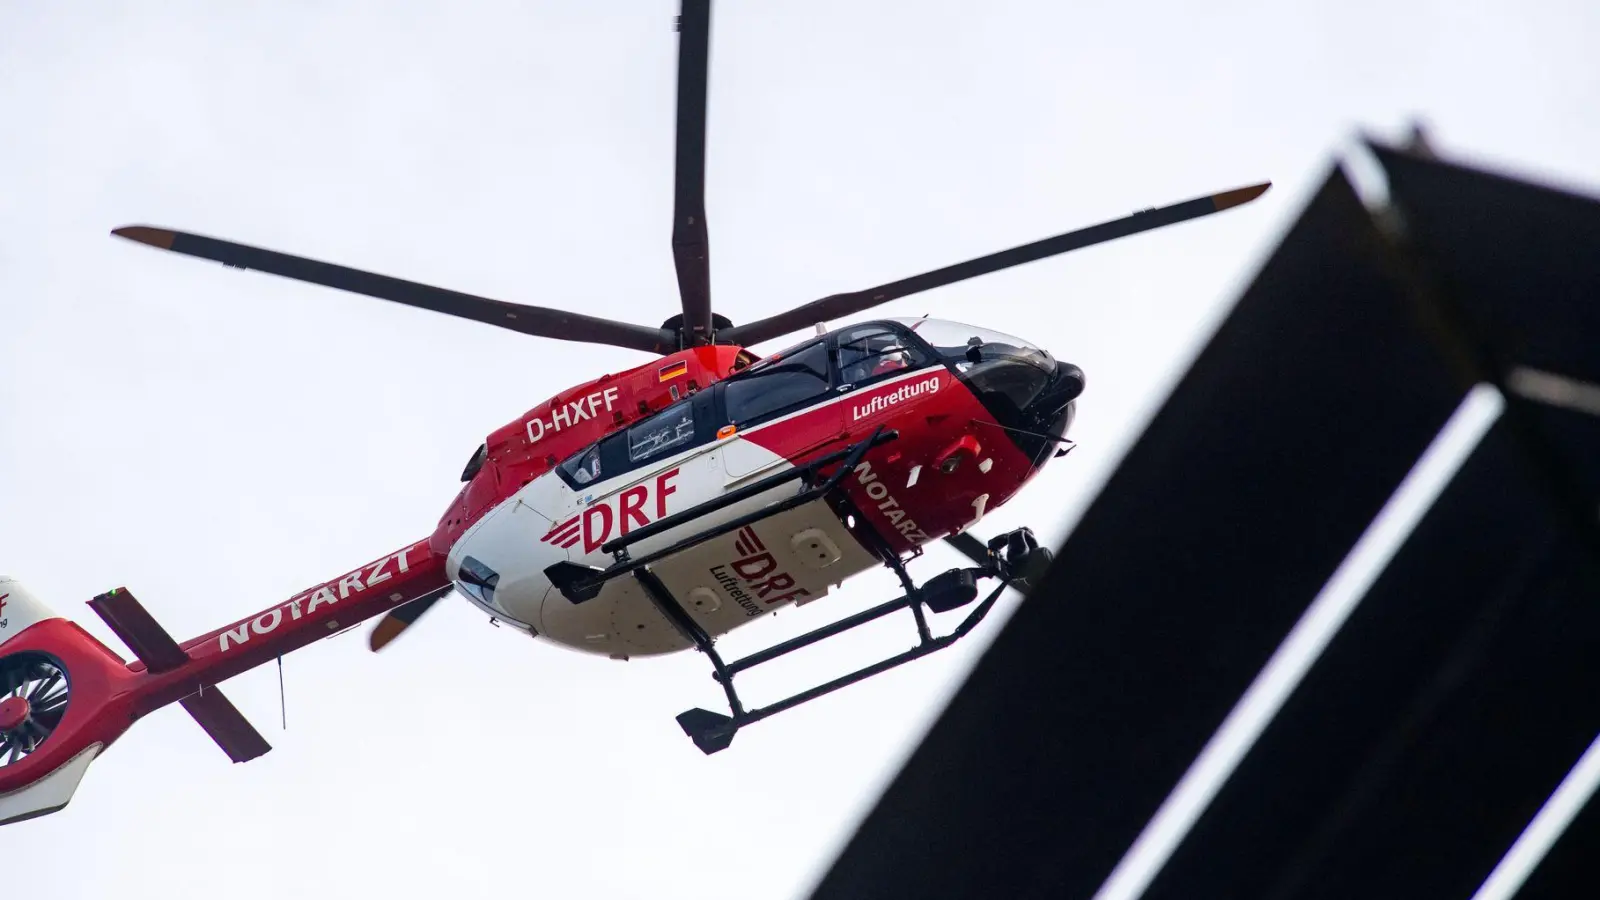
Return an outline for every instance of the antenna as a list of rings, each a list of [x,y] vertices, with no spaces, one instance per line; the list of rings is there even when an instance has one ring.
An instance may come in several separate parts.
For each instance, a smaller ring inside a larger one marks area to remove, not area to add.
[[[280,701],[281,729],[286,731],[286,698],[284,686],[282,655],[278,655],[277,659],[280,688]]]

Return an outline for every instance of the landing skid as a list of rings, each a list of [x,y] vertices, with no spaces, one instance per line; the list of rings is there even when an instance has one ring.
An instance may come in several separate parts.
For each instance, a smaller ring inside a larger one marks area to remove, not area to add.
[[[643,569],[634,573],[652,601],[712,662],[715,680],[723,686],[732,716],[696,707],[677,716],[678,724],[706,755],[728,748],[738,729],[949,646],[967,634],[986,616],[1012,579],[988,569],[951,569],[922,588],[910,587],[905,595],[732,662],[724,662],[708,636],[655,577]],[[733,683],[737,674],[905,608],[911,608],[919,633],[919,642],[915,647],[761,708],[746,710]],[[975,577],[986,575],[999,576],[1000,582],[950,634],[932,636],[924,616],[925,595],[941,578],[951,585],[940,592],[953,609],[976,598]],[[890,565],[908,586],[911,580],[896,556]],[[963,603],[959,593],[964,586],[970,593]],[[947,596],[952,589],[958,596]]]
[[[545,569],[552,582],[573,604],[589,601],[607,581],[631,575],[651,601],[681,635],[712,661],[714,679],[724,688],[731,715],[696,708],[678,715],[677,722],[702,751],[710,755],[728,747],[738,729],[951,645],[972,630],[984,618],[1007,587],[1028,585],[1049,556],[1026,528],[1010,532],[983,544],[968,535],[958,535],[952,543],[978,565],[948,570],[919,587],[913,582],[901,558],[835,488],[870,448],[897,438],[896,432],[880,427],[867,437],[834,453],[640,528],[601,546],[615,561],[604,570],[562,561]],[[897,575],[905,592],[900,597],[734,661],[724,662],[713,640],[651,569],[651,565],[712,539],[824,497],[856,523],[851,532]],[[906,608],[911,609],[920,641],[913,648],[759,709],[746,709],[733,684],[737,674]],[[688,536],[659,550],[634,558],[627,548],[651,536],[681,526],[796,479],[805,486],[792,497]],[[925,609],[944,613],[970,604],[978,597],[977,578],[997,578],[1000,582],[951,633],[936,637],[930,632]],[[824,476],[823,470],[834,465],[838,467]]]

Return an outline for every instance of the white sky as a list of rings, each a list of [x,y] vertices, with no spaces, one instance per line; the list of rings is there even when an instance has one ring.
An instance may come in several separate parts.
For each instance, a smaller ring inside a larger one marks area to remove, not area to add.
[[[669,250],[676,3],[8,3],[0,13],[0,567],[120,650],[82,601],[126,584],[180,640],[234,619],[430,532],[483,435],[569,384],[644,360],[628,351],[553,342],[149,250],[107,237],[114,226],[143,222],[197,231],[486,295],[656,324],[678,303]],[[883,313],[960,318],[1029,337],[1089,373],[1074,453],[986,523],[984,534],[1025,523],[1058,540],[1358,128],[1393,137],[1420,113],[1443,150],[1586,186],[1600,185],[1600,68],[1590,59],[1600,8],[1585,2],[1161,4],[721,2],[713,14],[708,191],[714,303],[735,322],[1141,209],[1270,177],[1278,186],[1252,207],[893,303]],[[228,682],[226,692],[276,746],[265,758],[236,767],[175,707],[140,722],[93,768],[67,812],[0,831],[0,846],[60,898],[363,896],[799,897],[824,869],[1008,612],[953,649],[749,729],[722,755],[702,757],[671,720],[679,710],[722,702],[698,655],[620,664],[528,643],[454,599],[379,658],[365,651],[364,628],[286,658],[289,733],[279,732],[277,673],[268,667]],[[755,703],[909,645],[912,626],[899,618],[744,685]],[[893,595],[892,577],[869,575],[833,601],[757,624],[723,644],[732,655]],[[915,568],[926,577],[954,559],[940,548]]]

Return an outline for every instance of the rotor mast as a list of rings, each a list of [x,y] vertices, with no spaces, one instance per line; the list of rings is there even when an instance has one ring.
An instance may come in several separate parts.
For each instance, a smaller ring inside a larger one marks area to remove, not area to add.
[[[679,34],[674,209],[672,248],[683,313],[679,346],[698,346],[713,343],[715,334],[710,289],[709,244],[704,197],[710,13],[710,0],[684,0],[677,26]]]

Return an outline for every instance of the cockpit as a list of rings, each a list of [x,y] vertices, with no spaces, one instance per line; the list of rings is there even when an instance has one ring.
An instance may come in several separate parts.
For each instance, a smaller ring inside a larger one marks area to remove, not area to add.
[[[1060,363],[1040,347],[1015,336],[950,321],[924,318],[880,320],[847,326],[770,355],[717,383],[713,388],[693,394],[571,456],[557,467],[557,472],[574,490],[605,481],[665,456],[674,455],[713,441],[729,425],[742,430],[846,391],[854,391],[905,372],[935,366],[947,366],[978,398],[1035,461],[1064,433],[1072,418],[1074,400],[1083,389],[1083,373],[1074,365]]]
[[[1073,402],[1082,391],[1085,381],[1080,368],[1054,359],[1047,351],[1024,339],[979,327],[942,320],[924,319],[894,319],[932,347],[944,363],[954,369],[1001,423],[1009,428],[1031,455],[1036,455],[1066,432],[1074,413]]]
[[[977,390],[1000,395],[1018,410],[1027,408],[1047,386],[1056,373],[1056,362],[1048,352],[1020,338],[991,330],[949,321],[929,319],[895,319],[932,347],[943,362],[950,366]]]
[[[1054,361],[1050,354],[1039,347],[1018,337],[979,327],[951,321],[926,318],[896,318],[887,321],[906,328],[935,349],[942,358],[950,360],[965,358],[972,362],[978,362],[968,355],[975,348],[979,348],[983,356],[992,357],[1002,355],[1034,364],[1045,370],[1053,369]]]

